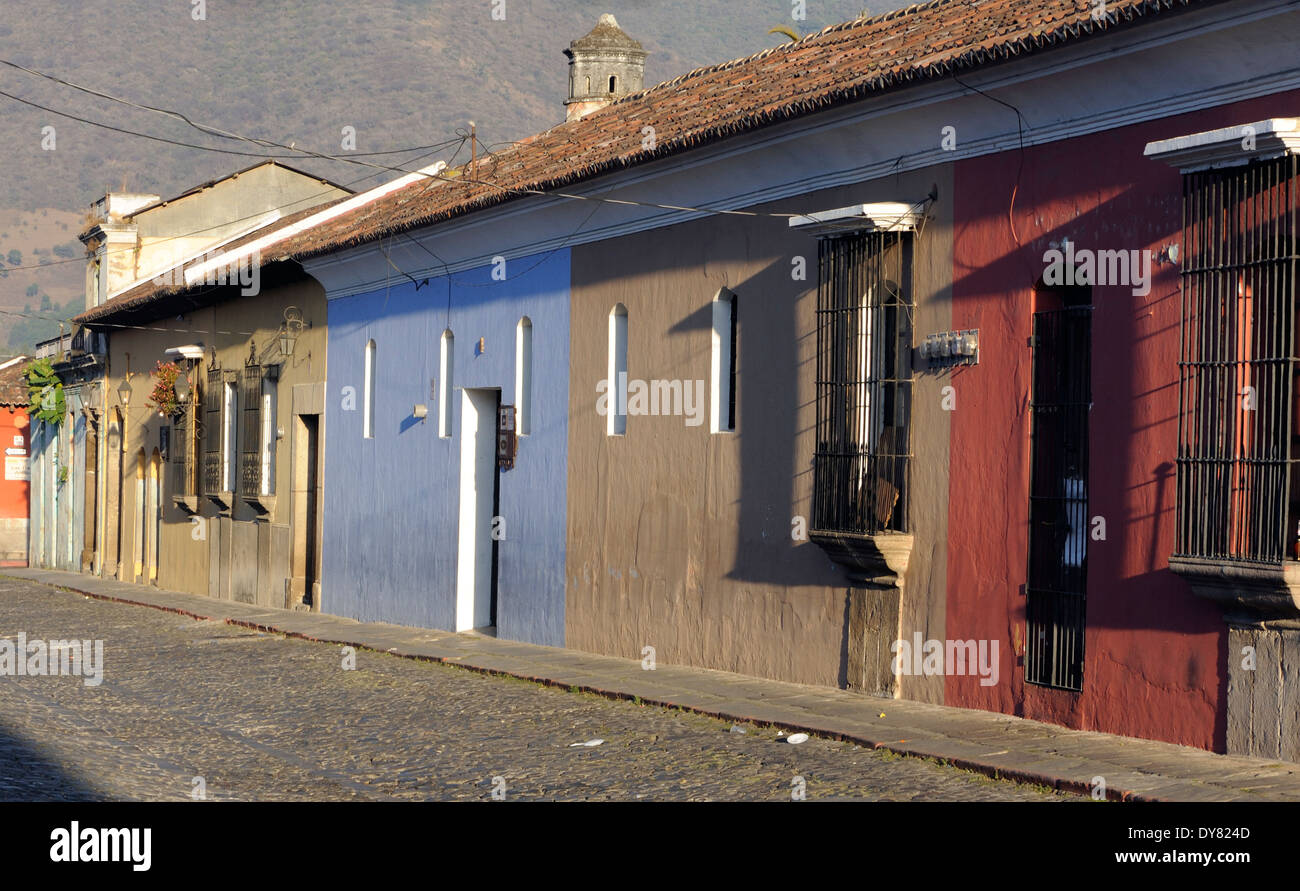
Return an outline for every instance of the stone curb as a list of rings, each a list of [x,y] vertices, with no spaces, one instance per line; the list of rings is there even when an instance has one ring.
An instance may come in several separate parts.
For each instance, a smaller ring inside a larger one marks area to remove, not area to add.
[[[447,656],[380,648],[349,637],[322,636],[251,619],[219,614],[213,609],[198,611],[148,599],[149,593],[189,598],[213,606],[226,603],[177,592],[142,590],[143,597],[130,597],[78,587],[38,576],[51,571],[27,569],[33,576],[11,574],[0,567],[0,579],[35,583],[98,600],[161,610],[197,620],[213,621],[312,642],[352,647],[368,652],[458,667],[489,676],[508,677],[568,691],[575,691],[662,708],[673,708],[726,721],[757,724],[791,732],[803,732],[902,756],[931,760],[999,780],[1035,785],[1066,793],[1088,796],[1093,792],[1089,782],[1053,771],[1047,763],[1052,757],[1040,753],[1011,750],[993,754],[1008,756],[1001,759],[965,753],[960,749],[985,747],[955,738],[887,740],[842,726],[850,722],[825,714],[817,720],[792,716],[781,708],[780,702],[754,703],[755,708],[746,713],[743,699],[734,699],[722,704],[742,708],[718,707],[690,699],[699,695],[684,690],[681,702],[662,695],[642,695],[622,689],[590,683],[573,683],[551,676],[493,666],[494,653],[478,654],[479,664],[469,660],[475,655]],[[1228,800],[1238,797],[1190,779],[1169,777],[1169,794],[1153,794],[1120,784],[1107,783],[1106,798],[1113,801],[1155,802],[1189,800],[1190,787],[1203,786],[1192,800]],[[352,621],[326,615],[309,614],[327,620]],[[247,604],[238,604],[262,613],[270,610]],[[1114,776],[1115,764],[1102,768]],[[355,623],[363,627],[377,623]],[[1128,771],[1133,778],[1141,774]]]

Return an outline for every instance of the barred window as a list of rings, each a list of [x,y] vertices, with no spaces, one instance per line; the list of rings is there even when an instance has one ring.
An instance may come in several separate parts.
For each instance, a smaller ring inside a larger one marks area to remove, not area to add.
[[[1297,212],[1300,187],[1296,155],[1236,167],[1187,173],[1184,178],[1184,206],[1177,527],[1176,557],[1252,563],[1276,563],[1292,558],[1300,535],[1296,485],[1297,417],[1294,407],[1296,364],[1295,266],[1298,250]]]
[[[1089,457],[1089,414],[1092,402],[1091,377],[1092,306],[1090,288],[1063,290],[1046,289],[1038,296],[1043,304],[1060,304],[1037,312],[1033,315],[1029,524],[1026,600],[1026,644],[1025,677],[1028,683],[1077,691],[1082,691],[1086,629]]]
[[[819,278],[817,316],[816,426],[817,442],[814,457],[813,531],[865,534],[908,531],[907,502],[910,444],[912,317],[911,278],[912,234],[874,231],[822,238],[819,242]]]
[[[262,494],[262,384],[263,378],[261,365],[249,364],[243,370],[241,401],[242,401],[239,470],[239,495],[244,498],[254,498]]]
[[[194,393],[181,407],[181,412],[174,420],[171,435],[169,459],[171,463],[173,495],[185,497],[197,495],[199,487],[198,457],[200,447],[197,405],[200,400],[198,393]]]
[[[205,494],[214,495],[223,492],[222,467],[222,439],[223,435],[222,408],[224,393],[224,385],[223,374],[219,368],[211,367],[207,374],[207,384],[203,396],[203,490]]]

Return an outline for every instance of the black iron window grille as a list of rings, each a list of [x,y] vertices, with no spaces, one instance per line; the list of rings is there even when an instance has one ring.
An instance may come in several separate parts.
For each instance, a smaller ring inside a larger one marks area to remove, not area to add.
[[[261,455],[262,427],[262,386],[263,374],[262,367],[257,364],[249,364],[244,367],[242,382],[241,436],[239,466],[239,495],[244,498],[256,498],[262,494],[261,477],[262,464]]]
[[[1295,155],[1232,168],[1191,173],[1184,177],[1182,304],[1176,557],[1273,565],[1294,557],[1300,519],[1293,476],[1296,471],[1296,321],[1294,289],[1297,257],[1297,200],[1300,186]]]
[[[824,238],[819,241],[819,281],[817,310],[816,437],[812,531],[817,532],[868,534],[908,531],[907,496],[910,462],[910,435],[912,323],[911,276],[912,235],[904,232],[871,232]]]
[[[207,373],[207,384],[203,394],[203,416],[202,431],[203,453],[203,492],[208,495],[215,495],[223,492],[222,467],[222,438],[224,429],[222,413],[224,394],[224,382],[222,370],[212,366]]]
[[[1076,691],[1082,690],[1086,613],[1087,549],[1090,534],[1088,511],[1088,457],[1091,345],[1091,305],[1034,313],[1028,561],[1026,593],[1026,682]]]
[[[199,453],[199,440],[197,435],[200,425],[196,413],[197,393],[182,404],[180,413],[174,419],[170,441],[170,462],[172,469],[173,495],[187,497],[196,495],[198,486],[198,462],[196,458]]]

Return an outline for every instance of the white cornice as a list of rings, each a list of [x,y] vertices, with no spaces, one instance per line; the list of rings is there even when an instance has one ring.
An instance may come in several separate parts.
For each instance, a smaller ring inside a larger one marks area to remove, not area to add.
[[[823,211],[817,211],[790,218],[787,225],[809,234],[822,235],[859,231],[907,231],[914,230],[920,217],[921,203],[893,202],[880,202],[868,204],[859,204]]]
[[[1293,118],[1275,118],[1230,127],[1196,133],[1148,143],[1144,152],[1145,156],[1157,161],[1162,161],[1186,173],[1215,168],[1244,165],[1253,161],[1275,158],[1300,151],[1300,124]]]

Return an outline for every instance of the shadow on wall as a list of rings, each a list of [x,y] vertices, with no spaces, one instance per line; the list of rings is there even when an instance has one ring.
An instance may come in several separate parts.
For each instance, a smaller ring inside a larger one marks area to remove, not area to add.
[[[1179,312],[1177,271],[1152,261],[1149,294],[1133,295],[1131,285],[1093,287],[1092,374],[1093,405],[1090,421],[1088,516],[1105,516],[1109,532],[1105,549],[1096,546],[1088,554],[1089,595],[1120,585],[1135,593],[1159,578],[1161,588],[1195,603],[1189,589],[1166,570],[1173,543],[1160,526],[1175,510],[1173,461],[1176,456],[1178,361],[1177,329]],[[1035,229],[1033,239],[1022,233],[1023,246],[954,275],[954,314],[975,300],[988,306],[987,294],[1004,294],[997,319],[978,309],[976,324],[988,346],[979,368],[987,374],[982,383],[971,375],[961,397],[987,401],[1000,392],[1017,401],[1016,423],[1023,428],[1024,463],[1005,455],[1006,477],[1014,483],[1017,468],[1027,468],[1032,351],[1026,346],[1036,305],[1034,286],[1043,273],[1042,255],[1053,244],[1069,238],[1079,250],[1145,249],[1148,245],[1177,241],[1179,233],[1117,232],[1114,220],[1133,220],[1138,207],[1148,207],[1148,194],[1131,186],[1056,227]],[[1089,602],[1088,628],[1170,629],[1169,604],[1150,597],[1133,597],[1120,613],[1104,609],[1105,598]],[[1024,532],[1028,493],[1028,475],[1001,500],[1009,528]],[[1090,190],[1083,186],[1043,203],[1085,204]],[[1158,439],[1168,450],[1134,454],[1134,445],[1154,439],[1153,428],[1164,428]],[[978,221],[957,226],[955,241],[978,238]],[[1146,356],[1122,356],[1114,352],[1116,345],[1147,346]],[[1012,583],[1026,582],[1024,560],[1010,567]],[[1168,341],[1168,355],[1153,353],[1161,336]],[[998,342],[989,337],[1001,328]]]
[[[811,509],[795,505],[795,479],[812,471],[812,454],[797,455],[800,438],[799,418],[802,411],[811,411],[811,403],[799,404],[800,342],[815,337],[815,331],[799,331],[796,308],[801,300],[815,300],[815,282],[792,282],[788,260],[782,258],[768,264],[754,274],[727,287],[737,295],[737,431],[724,435],[737,438],[739,486],[735,556],[726,578],[779,586],[845,586],[842,575],[817,546],[806,542],[796,546],[791,536],[793,518]],[[669,329],[670,336],[686,333],[707,337],[713,329],[713,306],[710,298]],[[709,265],[742,264],[749,258],[743,253],[729,258],[713,252]],[[814,261],[809,276],[816,278]]]
[[[1157,258],[1163,245],[1179,243],[1182,194],[1177,173],[1126,154],[1129,143],[1143,144],[1129,132],[1107,164],[1081,159],[1072,178],[1059,178],[1063,160],[1050,149],[1029,150],[1018,187],[1017,214],[1021,219],[1018,244],[1006,226],[989,225],[995,206],[1005,218],[1005,202],[991,196],[1009,194],[1017,176],[988,159],[958,166],[970,205],[954,229],[953,324],[981,329],[981,370],[958,386],[962,408],[984,418],[987,429],[953,441],[953,479],[980,480],[981,491],[952,489],[951,527],[956,531],[950,544],[955,577],[975,574],[994,593],[972,600],[949,598],[949,628],[962,637],[1005,633],[1003,614],[1024,620],[1024,601],[1017,592],[1025,582],[1033,351],[1028,345],[1035,307],[1034,285],[1046,270],[1045,252],[1071,241],[1076,251],[1124,251],[1142,269],[1141,251],[1151,251],[1148,282],[1096,282],[1092,290],[1092,405],[1089,411],[1088,518],[1104,517],[1107,538],[1088,544],[1084,697],[1027,685],[1018,666],[1010,695],[1016,712],[1047,720],[1084,721],[1097,697],[1121,695],[1129,681],[1114,668],[1125,665],[1139,683],[1182,690],[1195,697],[1217,673],[1217,701],[1226,702],[1225,647],[1201,644],[1171,664],[1168,654],[1152,654],[1147,633],[1203,636],[1224,629],[1217,608],[1199,599],[1166,566],[1174,547],[1180,305],[1178,267]],[[979,529],[1004,531],[1011,538],[999,557],[977,554]],[[995,691],[970,688],[957,705],[994,708]],[[1223,739],[1225,714],[1218,708],[1213,736]],[[993,500],[985,496],[991,490],[1007,493]]]

